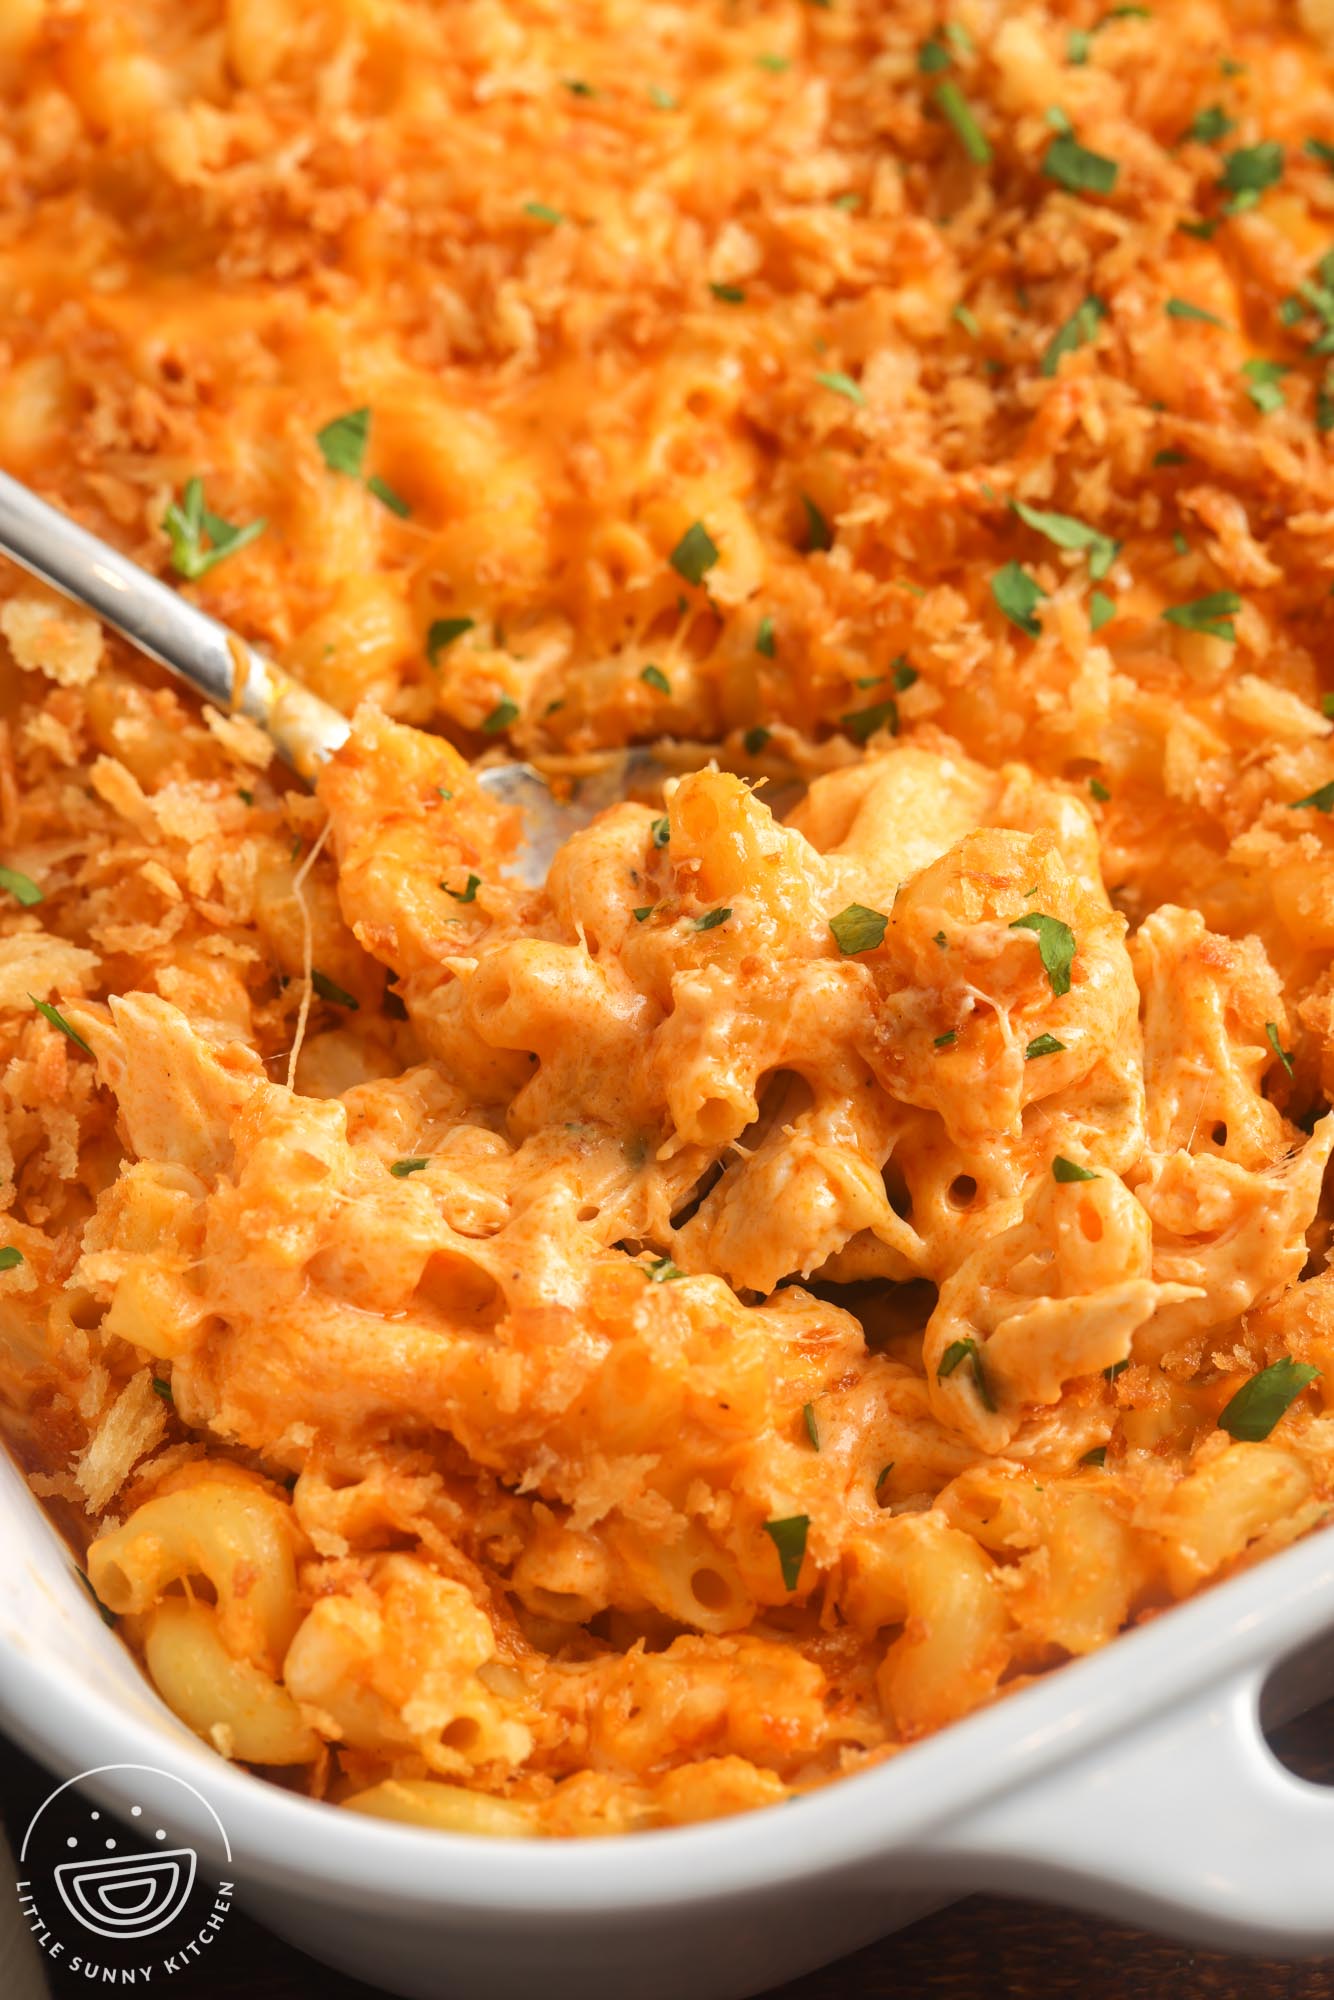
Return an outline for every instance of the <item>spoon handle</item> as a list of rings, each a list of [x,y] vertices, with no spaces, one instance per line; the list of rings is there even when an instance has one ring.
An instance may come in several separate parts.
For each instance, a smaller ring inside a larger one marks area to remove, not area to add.
[[[110,545],[101,541],[7,474],[0,472],[0,551],[63,594],[88,607],[133,644],[224,710],[242,713],[260,725],[271,738],[280,757],[306,778],[346,740],[350,727],[344,716],[224,627]]]

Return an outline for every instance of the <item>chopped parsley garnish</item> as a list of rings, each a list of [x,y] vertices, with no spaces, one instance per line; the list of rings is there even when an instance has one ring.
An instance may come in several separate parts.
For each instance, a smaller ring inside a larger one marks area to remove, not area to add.
[[[776,647],[775,624],[772,616],[766,615],[761,618],[756,634],[754,650],[763,656],[771,659],[775,657]]]
[[[412,510],[409,503],[398,494],[378,475],[371,475],[366,482],[367,490],[391,511],[401,518],[409,518]]]
[[[784,1587],[790,1592],[796,1590],[805,1554],[810,1518],[804,1514],[764,1522],[764,1531],[771,1538],[777,1551]]]
[[[1105,1467],[1107,1447],[1103,1445],[1092,1449],[1081,1457],[1079,1463],[1098,1468]]]
[[[242,787],[237,790],[237,797],[248,807],[254,806],[254,792],[247,788]]]
[[[808,1437],[813,1448],[817,1453],[820,1449],[820,1441],[814,1406],[813,1402],[808,1402],[803,1405],[803,1416]]]
[[[1096,633],[1116,616],[1117,607],[1115,601],[1102,592],[1094,591],[1090,598],[1090,627],[1092,632]]]
[[[859,406],[865,406],[867,400],[860,386],[855,379],[842,371],[817,371],[815,378],[819,384],[834,393]]]
[[[657,85],[651,85],[648,91],[649,100],[656,109],[667,111],[672,111],[678,109],[678,100],[674,95],[661,86]]]
[[[895,689],[901,693],[911,687],[920,677],[918,670],[910,664],[905,655],[900,655],[891,663],[890,674]]]
[[[562,212],[547,204],[540,201],[530,201],[523,204],[523,213],[533,219],[552,226],[561,224],[565,219]]]
[[[951,1030],[933,1039],[933,1046],[938,1048],[952,1046],[957,1042],[957,1030]]]
[[[1072,193],[1107,195],[1114,190],[1119,174],[1118,163],[1085,147],[1071,136],[1063,133],[1053,139],[1044,158],[1042,168],[1043,174]]]
[[[786,72],[791,66],[790,58],[776,53],[762,53],[755,58],[755,66],[777,75]]]
[[[668,1256],[664,1255],[650,1262],[646,1269],[646,1274],[650,1283],[663,1283],[682,1278],[685,1274]]]
[[[763,726],[755,726],[746,731],[743,738],[743,746],[748,755],[756,755],[765,748],[771,737],[771,732]]]
[[[415,1173],[425,1170],[429,1163],[427,1157],[409,1157],[394,1161],[389,1168],[391,1175],[398,1178],[406,1178]]]
[[[1059,1183],[1069,1183],[1093,1181],[1102,1176],[1085,1168],[1065,1157],[1059,1155],[1054,1157],[1051,1163],[1052,1178]]]
[[[822,511],[808,495],[803,492],[801,496],[806,518],[807,532],[806,547],[808,552],[823,552],[832,548],[834,538],[831,526]]]
[[[698,932],[709,931],[721,925],[731,918],[733,911],[731,906],[724,906],[709,912],[693,921],[692,929]]]
[[[1151,462],[1154,468],[1166,468],[1180,466],[1187,463],[1186,455],[1180,451],[1169,449],[1164,449],[1156,453]]]
[[[1242,601],[1236,593],[1224,590],[1211,593],[1181,605],[1167,608],[1161,615],[1163,620],[1187,631],[1201,633],[1235,643],[1236,635],[1232,617],[1242,609]]]
[[[42,890],[27,875],[0,865],[0,889],[10,894],[24,907],[34,907],[44,900]]]
[[[371,413],[367,405],[333,419],[316,434],[316,441],[328,469],[360,479],[369,436]]]
[[[1196,113],[1187,130],[1187,136],[1203,144],[1213,144],[1234,130],[1236,122],[1221,105],[1215,104]]]
[[[1044,913],[1032,911],[1011,922],[1008,928],[1032,931],[1037,937],[1040,958],[1054,996],[1061,997],[1070,991],[1072,966],[1076,952],[1076,939],[1073,930],[1061,920]]]
[[[746,293],[743,288],[733,284],[722,282],[711,282],[709,288],[713,296],[721,302],[739,305],[746,303]]]
[[[687,528],[669,557],[670,564],[687,583],[698,586],[706,574],[719,560],[720,551],[702,522],[697,520]]]
[[[939,41],[933,38],[924,43],[919,50],[917,64],[919,71],[923,74],[937,74],[949,68],[952,60],[949,50]]]
[[[152,1391],[168,1402],[174,1403],[173,1391],[169,1381],[152,1376],[151,1381]]]
[[[475,619],[464,616],[438,619],[432,622],[427,635],[427,653],[429,663],[433,669],[438,666],[439,654],[461,636],[475,627]]]
[[[947,80],[936,87],[933,96],[934,102],[953,130],[968,158],[976,165],[985,166],[992,160],[992,149],[959,85],[952,80]]]
[[[470,872],[467,878],[465,889],[461,891],[450,889],[443,882],[440,886],[446,889],[446,893],[461,903],[467,904],[475,901],[477,888],[481,885],[481,878],[474,873]]]
[[[1173,296],[1166,301],[1165,310],[1168,316],[1177,319],[1195,321],[1220,328],[1225,327],[1225,322],[1213,313],[1189,301]]]
[[[839,718],[841,722],[857,740],[864,743],[877,731],[885,727],[891,735],[898,735],[899,719],[897,702],[890,696],[884,700],[863,709],[846,713]]]
[[[1281,178],[1284,164],[1283,147],[1274,141],[1263,141],[1256,145],[1237,149],[1226,155],[1219,186],[1232,197],[1227,206],[1230,213],[1238,213],[1255,205],[1263,192]]]
[[[985,1409],[994,1413],[996,1406],[984,1373],[980,1352],[975,1338],[967,1337],[952,1341],[943,1352],[937,1371],[939,1380],[951,1376],[965,1359],[970,1362],[973,1382],[979,1399]]]
[[[1052,105],[1047,107],[1044,113],[1045,122],[1057,133],[1068,136],[1073,133],[1073,125],[1067,113],[1059,105]]]
[[[0,1248],[0,1272],[7,1271],[15,1268],[24,1261],[22,1252],[14,1246],[7,1245]]]
[[[640,676],[641,681],[664,695],[671,695],[670,683],[666,675],[654,664],[649,664],[642,669]]]
[[[1219,217],[1204,219],[1182,219],[1177,226],[1184,233],[1198,240],[1209,241],[1216,233],[1220,223]]]
[[[989,583],[994,600],[1004,615],[1030,637],[1039,639],[1042,629],[1036,606],[1048,595],[1017,562],[1010,561],[993,575]]]
[[[1061,358],[1094,338],[1099,322],[1106,317],[1107,309],[1100,299],[1090,294],[1058,330],[1042,355],[1039,372],[1046,378],[1056,373]]]
[[[1105,1379],[1110,1383],[1129,1368],[1131,1364],[1129,1358],[1110,1365],[1102,1371]]]
[[[1028,1043],[1025,1053],[1025,1060],[1029,1061],[1066,1050],[1066,1045],[1049,1033],[1044,1033]]]
[[[661,848],[667,845],[670,835],[670,822],[668,816],[660,816],[651,822],[650,831],[654,846]]]
[[[1269,1020],[1265,1025],[1266,1037],[1273,1051],[1290,1077],[1295,1073],[1291,1053],[1283,1049],[1277,1024]]]
[[[1286,365],[1270,359],[1254,358],[1243,364],[1242,372],[1248,379],[1246,392],[1255,406],[1264,414],[1270,414],[1284,406],[1285,398],[1281,383],[1282,377],[1290,371]]]
[[[73,1043],[89,1055],[93,1054],[91,1047],[77,1031],[70,1025],[53,1005],[37,998],[29,992],[28,997],[36,1009],[51,1025],[62,1033]]]
[[[505,697],[495,706],[483,720],[481,726],[484,733],[495,734],[507,729],[519,716],[519,707],[512,699]]]
[[[883,942],[888,920],[885,914],[854,902],[829,921],[829,928],[843,955],[856,955],[876,948]]]
[[[1327,692],[1321,695],[1320,703],[1322,715],[1329,719],[1334,719],[1334,693]]]
[[[934,934],[932,941],[942,950],[948,949],[948,941],[946,935],[942,930]]]
[[[592,98],[597,94],[592,86],[582,79],[571,79],[563,79],[565,89],[573,96],[584,98]]]
[[[1334,168],[1334,146],[1313,137],[1304,140],[1303,149],[1305,153],[1327,167]]]
[[[340,986],[326,974],[318,969],[312,969],[310,977],[313,990],[323,1000],[352,1011],[359,1011],[359,1003],[357,999]]]
[[[654,913],[655,905],[637,907],[632,910],[632,914],[636,923],[642,924]]]
[[[1089,779],[1089,789],[1093,798],[1100,803],[1104,803],[1110,800],[1111,794],[1105,784],[1095,777]]]
[[[975,339],[979,338],[981,333],[980,325],[973,310],[963,302],[959,302],[952,308],[952,317],[965,331],[969,336]]]
[[[1084,66],[1088,61],[1092,43],[1091,32],[1084,30],[1072,30],[1067,38],[1066,49],[1066,56],[1069,63],[1074,66]]]
[[[1295,1399],[1322,1372],[1314,1366],[1296,1362],[1289,1356],[1284,1356],[1244,1383],[1229,1401],[1218,1417],[1218,1426],[1239,1441],[1257,1442],[1267,1438]]]
[[[197,477],[187,481],[181,503],[169,502],[162,524],[171,544],[171,563],[174,570],[189,581],[201,578],[220,562],[256,540],[265,530],[268,521],[262,517],[243,526],[236,526],[208,510],[204,502],[203,481]],[[206,549],[202,544],[205,534],[212,546]]]
[[[1334,810],[1334,780],[1319,787],[1311,793],[1296,801],[1290,802],[1289,809],[1294,810],[1309,807],[1328,813]]]
[[[1105,577],[1121,546],[1112,538],[1075,517],[1033,508],[1020,501],[1011,501],[1012,510],[1029,526],[1062,549],[1089,553],[1089,574],[1096,582]]]
[[[896,1462],[892,1460],[880,1469],[873,1486],[877,1492],[880,1487],[893,1470]]]

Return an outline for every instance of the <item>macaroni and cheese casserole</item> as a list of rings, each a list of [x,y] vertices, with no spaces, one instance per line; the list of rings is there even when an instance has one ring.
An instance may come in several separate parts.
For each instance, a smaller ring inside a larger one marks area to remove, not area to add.
[[[352,1810],[481,1833],[573,1836],[670,1825],[777,1802],[877,1761],[1320,1526],[1334,1498],[1334,1113],[1334,4],[1269,0],[735,0],[9,0],[0,17],[0,464],[173,583],[355,719],[351,739],[306,789],[242,717],[204,710],[96,624],[5,565],[0,580],[0,1395],[7,1438],[165,1703],[220,1753]],[[540,888],[513,867],[521,829],[477,772],[520,756],[561,787],[627,745],[655,745],[667,780],[571,835]]]

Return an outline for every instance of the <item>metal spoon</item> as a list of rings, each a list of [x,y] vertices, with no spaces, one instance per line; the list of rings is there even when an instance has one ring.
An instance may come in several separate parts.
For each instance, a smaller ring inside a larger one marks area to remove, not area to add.
[[[0,551],[69,598],[88,607],[134,645],[223,710],[246,715],[267,733],[280,757],[306,781],[347,739],[351,725],[340,712],[272,663],[250,645],[110,545],[97,538],[8,475],[0,471]],[[520,809],[526,841],[511,865],[521,880],[535,886],[544,881],[555,853],[570,835],[627,794],[636,776],[645,775],[658,763],[649,750],[639,749],[609,755],[593,774],[562,781],[558,796],[537,768],[520,761],[479,770],[478,782],[501,801]]]

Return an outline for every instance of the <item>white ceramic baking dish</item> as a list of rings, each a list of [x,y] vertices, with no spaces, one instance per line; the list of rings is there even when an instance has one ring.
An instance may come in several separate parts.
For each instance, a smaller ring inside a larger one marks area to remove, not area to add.
[[[586,2000],[590,1992],[630,1992],[639,2000],[741,2000],[856,1948],[958,1893],[984,1887],[1067,1902],[1220,1946],[1288,1954],[1334,1949],[1334,1794],[1295,1779],[1273,1759],[1260,1729],[1260,1696],[1286,1662],[1289,1710],[1329,1689],[1322,1636],[1334,1633],[1334,1536],[1321,1534],[873,1770],[781,1808],[686,1829],[597,1842],[529,1843],[434,1834],[369,1820],[296,1798],[216,1759],[163,1708],[80,1587],[67,1551],[0,1452],[0,1720],[61,1777],[107,1763],[157,1766],[197,1786],[229,1832],[238,1899],[263,1922],[308,1952],[395,1994],[478,1996],[478,2000]],[[110,1808],[125,1802],[114,1775],[88,1786]]]

